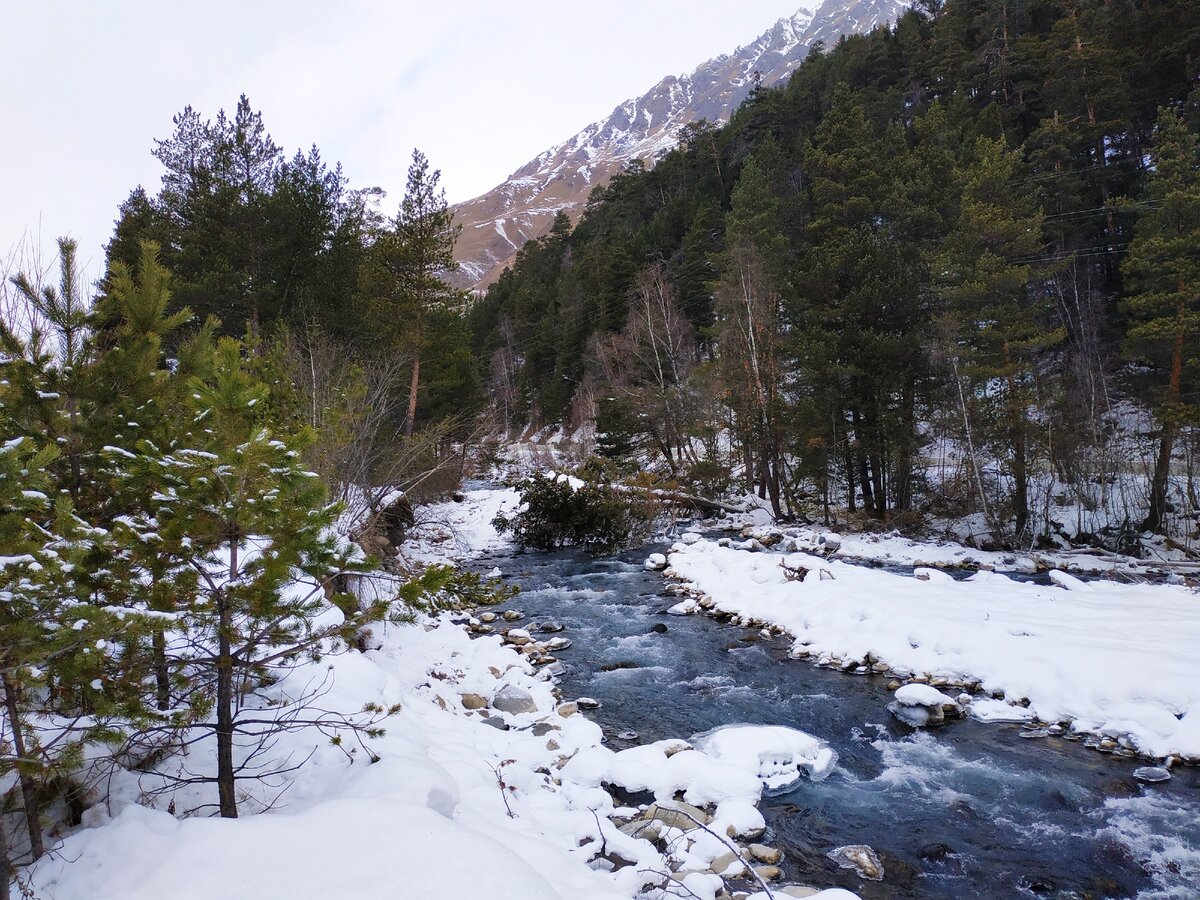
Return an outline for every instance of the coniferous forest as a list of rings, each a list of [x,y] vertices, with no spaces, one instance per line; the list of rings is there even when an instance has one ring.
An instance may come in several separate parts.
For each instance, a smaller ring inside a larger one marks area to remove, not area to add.
[[[1200,373],[1195,251],[1200,223],[1196,136],[1200,121],[1200,10],[1187,2],[976,2],[921,3],[895,25],[813,52],[782,89],[757,91],[724,128],[690,127],[676,150],[647,171],[632,169],[595,194],[575,230],[563,219],[549,236],[531,245],[470,313],[474,344],[493,402],[509,426],[597,423],[599,452],[619,460],[644,451],[674,476],[700,486],[729,478],[768,499],[776,515],[831,506],[886,523],[972,516],[989,543],[1029,546],[1055,527],[1054,505],[1079,510],[1069,530],[1115,546],[1141,530],[1195,529],[1196,416]]]
[[[894,24],[814,48],[782,87],[757,86],[727,124],[687,124],[676,148],[595,188],[579,221],[559,216],[484,293],[454,288],[456,225],[435,162],[414,149],[403,187],[363,187],[315,147],[291,153],[270,137],[270,114],[242,95],[230,110],[182,109],[147,150],[162,166],[161,184],[134,186],[118,209],[99,278],[81,278],[75,241],[59,239],[55,261],[12,258],[0,294],[0,897],[25,889],[24,866],[54,854],[60,836],[97,820],[114,796],[182,818],[270,811],[308,762],[374,765],[390,722],[408,715],[397,741],[425,732],[414,696],[488,717],[487,740],[540,727],[521,715],[578,713],[534,668],[556,675],[569,639],[536,637],[479,608],[512,600],[516,582],[441,563],[452,538],[427,539],[421,504],[439,502],[448,522],[537,550],[611,550],[654,535],[665,501],[701,518],[754,507],[777,525],[950,538],[980,552],[1088,551],[1134,563],[1155,554],[1193,578],[1200,555],[1200,5],[1194,0],[920,0]],[[630,896],[667,897],[688,867],[659,847],[671,876],[643,884],[611,798],[582,810],[616,781],[598,777],[568,803],[572,854],[597,841],[586,861]],[[572,754],[600,755],[600,727],[586,722],[568,736],[533,730],[542,759],[498,752],[468,790],[531,830],[537,808],[521,806]],[[488,477],[505,448],[539,443],[580,464],[574,477],[535,474],[512,506],[490,505],[483,525],[454,517],[466,477]],[[436,664],[369,677],[362,704],[339,695],[330,658],[402,658],[382,635],[417,620]],[[1196,711],[1173,699],[1158,743],[1133,730],[1121,745],[1108,719],[1089,729],[1128,755],[1183,761]],[[446,783],[471,763],[429,752],[423,737],[403,749],[440,826],[461,799]],[[895,665],[872,648],[820,655],[828,667],[904,680],[922,669]],[[719,791],[693,809],[740,839],[764,833],[721,820]],[[772,641],[785,627],[731,608],[720,613]],[[1013,696],[1027,722],[1051,729],[1081,713],[1035,720],[1036,698]],[[940,685],[1005,696],[966,669]],[[819,572],[779,563],[770,575],[809,588]],[[655,785],[630,782],[613,795],[627,808]],[[453,638],[429,637],[441,612],[456,614]],[[697,587],[671,614],[696,613],[709,590]],[[806,773],[827,774],[814,738]],[[468,636],[501,636],[485,658]],[[639,667],[622,657],[605,672]]]

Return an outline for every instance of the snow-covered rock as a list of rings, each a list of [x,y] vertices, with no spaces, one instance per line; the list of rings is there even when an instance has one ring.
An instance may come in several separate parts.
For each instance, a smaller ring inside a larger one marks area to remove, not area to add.
[[[660,553],[652,553],[646,559],[644,563],[644,569],[651,571],[662,570],[666,568],[668,561],[666,556]]]
[[[784,791],[795,785],[803,776],[815,781],[827,777],[837,763],[837,754],[824,742],[799,730],[780,726],[739,725],[724,726],[691,738],[691,742],[697,749],[722,762],[731,764],[754,774],[768,791]]]

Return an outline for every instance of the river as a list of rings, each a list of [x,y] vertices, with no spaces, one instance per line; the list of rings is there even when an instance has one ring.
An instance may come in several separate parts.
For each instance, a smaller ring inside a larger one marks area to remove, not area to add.
[[[1131,777],[1142,762],[1104,755],[1062,738],[1022,739],[1020,725],[956,721],[928,733],[911,730],[890,717],[885,677],[847,675],[787,658],[788,642],[698,616],[670,617],[661,575],[642,570],[645,549],[616,558],[594,559],[580,553],[513,553],[477,558],[472,564],[484,572],[497,565],[523,592],[506,606],[524,611],[521,627],[557,621],[574,645],[558,654],[566,670],[558,681],[566,697],[591,696],[603,704],[589,715],[601,724],[613,749],[670,737],[685,737],[726,723],[785,724],[827,740],[841,755],[838,768],[830,778],[764,800],[761,807],[769,825],[767,841],[784,850],[787,881],[851,888],[865,898],[1084,897],[1200,898],[1200,768],[1180,768],[1167,784],[1143,785]],[[869,883],[825,856],[834,847],[861,843],[874,847],[885,865],[884,881]]]

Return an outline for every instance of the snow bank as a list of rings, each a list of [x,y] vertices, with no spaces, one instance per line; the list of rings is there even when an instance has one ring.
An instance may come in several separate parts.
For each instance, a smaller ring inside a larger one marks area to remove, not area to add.
[[[778,624],[796,638],[795,652],[842,661],[882,660],[896,670],[979,683],[986,692],[1003,692],[1010,701],[1028,700],[1029,716],[1048,722],[1072,722],[1075,730],[1129,740],[1142,754],[1200,757],[1200,596],[1178,585],[1138,585],[1058,579],[1065,586],[1024,584],[994,572],[981,572],[964,581],[914,578],[802,553],[748,553],[706,541],[672,548],[669,571],[688,581],[719,609],[749,620]],[[810,570],[803,582],[790,581],[779,563]],[[997,708],[984,706],[976,711],[995,716]]]
[[[578,716],[566,720],[554,712],[556,701],[549,684],[534,677],[528,663],[493,637],[472,641],[463,629],[443,619],[436,627],[402,626],[388,628],[375,651],[331,658],[333,689],[321,700],[324,706],[354,710],[367,701],[402,704],[402,712],[386,722],[387,733],[370,745],[379,762],[350,757],[318,733],[285,734],[273,754],[280,759],[316,750],[271,811],[231,821],[207,818],[177,819],[163,810],[172,799],[181,810],[209,798],[190,789],[155,801],[156,810],[137,805],[140,783],[130,772],[116,779],[111,821],[100,807],[89,811],[88,821],[99,826],[78,831],[27,873],[36,894],[61,900],[241,897],[269,898],[324,897],[366,898],[393,895],[399,883],[405,896],[428,898],[526,898],[606,900],[632,896],[634,877],[592,871],[580,843],[598,840],[597,819],[543,774],[567,755],[600,744],[600,727]],[[465,693],[494,694],[507,684],[530,694],[539,711],[518,716],[464,708]],[[280,786],[244,784],[259,802],[243,797],[239,804],[248,812],[277,796]],[[484,713],[512,724],[511,732],[488,726]],[[527,726],[536,720],[546,725],[540,738]],[[204,760],[194,753],[187,766],[203,770]]]
[[[511,540],[497,532],[491,521],[498,515],[515,513],[521,504],[520,494],[515,488],[498,489],[482,489],[466,491],[461,501],[448,501],[421,507],[417,512],[417,524],[410,532],[402,549],[404,557],[413,562],[447,562],[460,558],[506,549],[512,546]]]

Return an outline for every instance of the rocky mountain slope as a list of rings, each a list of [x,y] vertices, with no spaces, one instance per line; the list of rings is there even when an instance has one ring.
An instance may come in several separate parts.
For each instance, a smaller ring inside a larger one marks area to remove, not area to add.
[[[691,74],[666,77],[641,97],[622,102],[606,119],[593,123],[568,140],[540,154],[486,194],[457,205],[453,211],[462,231],[455,254],[461,266],[457,278],[460,287],[483,289],[511,262],[524,242],[545,235],[560,209],[576,221],[592,189],[608,180],[634,159],[650,163],[675,146],[679,129],[696,120],[723,123],[752,90],[757,75],[765,87],[784,81],[819,40],[830,46],[843,34],[866,31],[893,20],[911,4],[907,0],[815,0],[790,16],[781,19],[751,43],[701,64]]]

